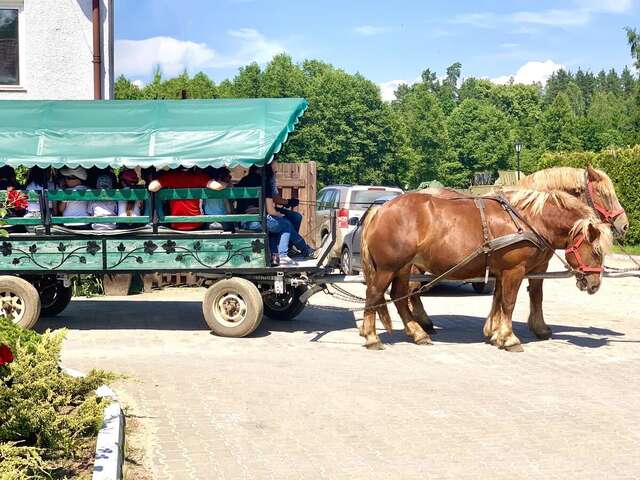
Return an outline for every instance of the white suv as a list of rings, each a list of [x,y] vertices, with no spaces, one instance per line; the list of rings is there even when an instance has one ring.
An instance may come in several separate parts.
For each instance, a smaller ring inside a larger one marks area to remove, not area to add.
[[[398,188],[379,186],[347,185],[331,185],[320,190],[317,197],[316,212],[316,245],[321,245],[323,240],[331,231],[330,219],[332,210],[336,210],[337,221],[336,242],[333,249],[329,255],[329,259],[339,259],[343,248],[344,237],[356,227],[349,225],[349,219],[356,217],[360,219],[367,209],[380,197],[399,196],[404,192]]]

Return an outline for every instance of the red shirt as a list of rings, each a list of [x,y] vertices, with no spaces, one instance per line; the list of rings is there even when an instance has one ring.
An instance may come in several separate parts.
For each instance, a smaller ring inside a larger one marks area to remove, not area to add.
[[[162,188],[206,188],[211,179],[208,175],[201,171],[190,171],[176,170],[162,173],[158,179]],[[201,215],[200,199],[191,199],[189,200],[173,200],[169,201],[169,216],[194,216]],[[171,224],[171,228],[179,230],[194,230],[200,228],[203,223],[180,223],[178,224]]]

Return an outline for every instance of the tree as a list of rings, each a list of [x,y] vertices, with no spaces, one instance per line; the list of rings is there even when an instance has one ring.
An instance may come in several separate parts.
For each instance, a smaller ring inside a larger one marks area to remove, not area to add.
[[[232,86],[232,92],[234,97],[241,98],[255,98],[261,96],[262,86],[262,73],[259,65],[255,62],[254,62],[244,67],[240,67],[238,75],[233,79]]]
[[[474,171],[495,171],[506,168],[510,165],[511,149],[510,129],[506,115],[493,105],[485,101],[471,99],[463,102],[454,110],[448,120],[448,130],[455,155],[463,170],[456,175],[456,186],[464,187]],[[461,184],[464,178],[465,184]]]
[[[637,70],[640,70],[640,36],[634,27],[634,30],[630,27],[626,27],[625,30],[626,30],[628,43],[631,51],[631,55],[634,60],[634,65]]]
[[[563,151],[572,150],[576,150],[581,147],[581,143],[577,135],[576,115],[571,105],[569,98],[565,92],[560,92],[556,97],[551,105],[544,113],[542,119],[542,125],[545,145],[548,150]]]
[[[275,56],[266,67],[262,75],[260,92],[262,97],[298,97],[303,96],[304,92],[305,81],[304,74],[301,68],[293,63],[291,57],[285,54],[281,54]]]
[[[123,100],[137,100],[142,98],[142,90],[137,86],[127,79],[124,75],[120,75],[117,79],[114,86],[114,95],[116,99]]]
[[[425,181],[437,178],[438,174],[438,163],[450,154],[449,142],[446,127],[446,118],[439,101],[435,94],[429,91],[425,84],[420,84],[403,96],[399,111],[406,127],[407,142],[415,154],[412,158],[409,167],[407,183],[414,187]]]
[[[214,82],[205,74],[203,72],[199,72],[189,80],[187,89],[189,98],[207,99],[212,98],[219,98],[219,93]]]

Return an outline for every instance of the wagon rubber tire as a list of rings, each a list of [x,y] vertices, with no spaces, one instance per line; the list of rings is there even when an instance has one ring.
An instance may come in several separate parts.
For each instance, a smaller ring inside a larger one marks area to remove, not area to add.
[[[264,307],[262,296],[256,286],[246,279],[235,277],[218,281],[208,288],[203,299],[203,312],[206,322],[213,333],[220,336],[238,338],[250,335],[262,322]]]
[[[285,305],[279,305],[271,300],[271,295],[267,295],[263,297],[264,303],[264,312],[270,319],[280,321],[290,321],[297,317],[305,308],[305,304],[300,301],[300,296],[304,293],[305,289],[299,287],[292,290],[290,296],[290,301]]]
[[[0,276],[0,313],[6,316],[12,315],[13,323],[20,326],[25,329],[31,329],[39,319],[41,307],[40,297],[35,287],[27,281],[21,278],[13,276]]]
[[[345,246],[342,250],[340,261],[340,268],[342,272],[346,275],[353,275],[353,269],[352,256],[349,248]]]
[[[56,282],[55,286],[50,288],[55,288],[55,297],[47,303],[41,296],[41,317],[54,317],[64,311],[71,301],[73,294],[73,289],[70,287],[65,287],[62,282]]]

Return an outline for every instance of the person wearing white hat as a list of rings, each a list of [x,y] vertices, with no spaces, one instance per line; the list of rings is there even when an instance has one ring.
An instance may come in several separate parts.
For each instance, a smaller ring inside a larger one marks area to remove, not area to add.
[[[87,186],[83,184],[87,179],[87,173],[85,169],[81,167],[75,168],[64,168],[60,170],[66,188],[75,191],[80,191],[87,190]],[[88,207],[88,202],[84,201],[70,201],[66,202],[58,202],[58,213],[64,217],[84,217],[89,216]],[[90,228],[90,224],[82,223],[80,224],[65,224],[65,227],[78,230],[85,230]]]

